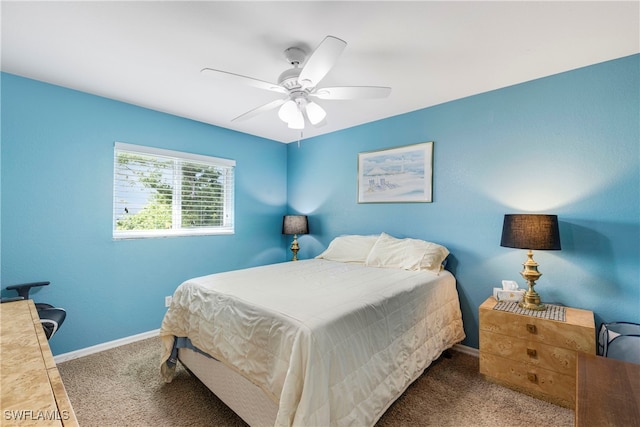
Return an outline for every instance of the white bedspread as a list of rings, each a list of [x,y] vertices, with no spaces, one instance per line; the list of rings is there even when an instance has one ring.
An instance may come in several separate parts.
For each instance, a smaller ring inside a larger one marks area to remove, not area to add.
[[[174,337],[189,337],[194,345],[243,375],[260,387],[279,405],[276,426],[373,425],[390,405],[422,371],[446,349],[465,338],[454,277],[445,270],[438,276],[431,273],[372,267],[315,259],[265,266],[216,274],[188,280],[175,291],[172,303],[162,323],[163,362],[169,357]],[[165,380],[170,381],[171,374],[163,363]]]

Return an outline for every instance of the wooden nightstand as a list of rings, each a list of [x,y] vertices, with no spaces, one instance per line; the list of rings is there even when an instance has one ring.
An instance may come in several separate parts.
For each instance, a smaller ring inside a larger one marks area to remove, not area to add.
[[[562,406],[575,408],[576,380],[576,352],[595,354],[595,329],[593,312],[566,307],[566,321],[551,320],[494,309],[497,301],[491,296],[479,307],[480,339],[480,372],[487,378],[503,385]]]

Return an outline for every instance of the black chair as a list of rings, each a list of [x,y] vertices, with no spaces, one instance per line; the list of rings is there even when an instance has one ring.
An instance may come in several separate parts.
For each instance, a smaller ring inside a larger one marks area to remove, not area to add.
[[[55,307],[49,304],[43,303],[35,303],[36,308],[42,324],[45,334],[48,340],[53,336],[63,323],[66,317],[66,311],[62,308]],[[7,286],[6,290],[14,290],[18,293],[19,297],[1,299],[3,303],[18,300],[29,299],[29,293],[32,287],[48,286],[51,283],[47,281],[45,282],[37,282]]]

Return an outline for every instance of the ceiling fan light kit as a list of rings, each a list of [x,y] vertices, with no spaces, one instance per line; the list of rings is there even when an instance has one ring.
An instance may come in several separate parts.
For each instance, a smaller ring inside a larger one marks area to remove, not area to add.
[[[327,114],[325,110],[320,106],[316,103],[312,101],[308,101],[305,110],[307,114],[308,118],[312,125],[317,125],[321,123],[325,118]]]
[[[319,88],[317,86],[333,67],[347,45],[343,40],[332,36],[327,36],[307,60],[305,51],[297,47],[290,47],[284,51],[285,56],[292,67],[281,73],[276,84],[224,71],[208,68],[201,69],[202,73],[238,83],[242,83],[265,90],[285,94],[286,98],[275,100],[251,110],[233,119],[232,121],[245,120],[267,111],[280,107],[278,111],[278,117],[292,129],[304,129],[306,121],[315,126],[323,125],[327,114],[323,107],[311,99],[334,100],[365,99],[382,98],[389,96],[392,88],[373,86],[354,86]]]
[[[283,104],[278,113],[281,120],[288,124],[288,127],[292,129],[304,129],[304,117],[301,109],[297,102],[293,100],[288,100]]]

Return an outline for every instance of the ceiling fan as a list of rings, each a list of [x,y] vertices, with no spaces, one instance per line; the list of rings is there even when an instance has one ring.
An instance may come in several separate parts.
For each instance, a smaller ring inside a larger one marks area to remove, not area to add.
[[[293,67],[281,73],[276,84],[245,76],[224,71],[204,67],[200,72],[219,78],[282,94],[286,96],[255,108],[235,118],[231,121],[245,120],[279,107],[278,116],[292,129],[304,129],[306,120],[314,126],[323,124],[327,113],[315,100],[340,100],[382,98],[387,97],[391,91],[390,87],[365,86],[317,87],[322,79],[328,74],[347,45],[345,41],[333,36],[327,36],[306,60],[306,51],[298,47],[290,47],[284,51],[285,57]]]

